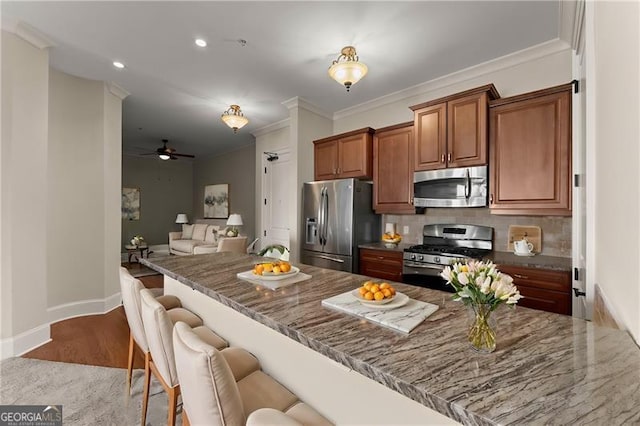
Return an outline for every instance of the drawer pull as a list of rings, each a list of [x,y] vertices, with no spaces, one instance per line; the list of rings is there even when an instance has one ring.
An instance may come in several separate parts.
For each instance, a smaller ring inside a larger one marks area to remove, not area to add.
[[[522,279],[526,279],[530,278],[528,276],[514,273],[513,275],[515,278]]]

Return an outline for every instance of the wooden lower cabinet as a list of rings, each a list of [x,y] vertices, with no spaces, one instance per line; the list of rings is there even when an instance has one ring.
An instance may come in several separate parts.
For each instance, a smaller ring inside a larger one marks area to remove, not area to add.
[[[569,272],[542,269],[507,265],[497,265],[500,271],[513,277],[513,282],[517,287],[523,297],[517,304],[521,306],[568,315],[572,315],[571,276]]]
[[[403,253],[394,251],[370,249],[360,249],[359,260],[360,274],[372,277],[391,281],[402,282],[402,275]]]

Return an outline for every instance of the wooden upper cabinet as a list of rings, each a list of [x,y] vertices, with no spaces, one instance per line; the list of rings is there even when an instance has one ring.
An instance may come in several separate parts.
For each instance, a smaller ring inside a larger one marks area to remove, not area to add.
[[[372,135],[375,131],[368,127],[362,129],[314,141],[314,174],[315,180],[325,180],[343,178],[372,178]]]
[[[373,207],[376,213],[416,213],[412,202],[413,194],[413,122],[409,122],[376,130],[373,140]]]
[[[500,96],[494,86],[491,84],[411,107],[414,112],[414,147],[415,156],[414,167],[415,171],[440,169],[450,167],[463,167],[485,165],[488,161],[488,102],[492,99],[496,99]]]
[[[495,214],[571,215],[571,107],[572,85],[568,84],[509,98],[501,99],[492,103],[490,111],[491,130],[490,135],[491,166],[490,189],[490,210]]]
[[[337,171],[338,163],[338,140],[330,141],[324,143],[314,145],[314,160],[315,180],[321,180],[334,179]]]
[[[481,93],[450,101],[447,104],[447,167],[463,167],[487,164],[488,128],[488,101],[486,93]]]
[[[415,110],[414,126],[415,130],[415,140],[420,142],[415,144],[415,161],[414,170],[430,170],[444,168],[446,167],[446,125],[447,103],[443,103],[429,106]]]

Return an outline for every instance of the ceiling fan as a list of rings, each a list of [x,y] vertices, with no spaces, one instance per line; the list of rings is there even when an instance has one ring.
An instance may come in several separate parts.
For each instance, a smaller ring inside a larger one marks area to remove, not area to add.
[[[177,153],[175,149],[167,146],[169,140],[165,139],[162,139],[163,147],[157,149],[156,152],[152,153],[142,154],[145,155],[156,155],[162,160],[176,160],[180,157],[196,158],[194,155]]]

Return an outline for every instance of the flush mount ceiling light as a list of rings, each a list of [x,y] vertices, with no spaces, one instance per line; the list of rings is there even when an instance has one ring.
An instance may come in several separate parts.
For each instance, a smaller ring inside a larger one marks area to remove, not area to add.
[[[207,46],[207,42],[203,39],[195,39],[195,44],[200,47],[205,47]]]
[[[119,69],[121,69],[125,68],[125,65],[122,63],[118,61],[114,61],[113,64],[113,66]]]
[[[234,133],[248,123],[248,119],[244,116],[239,105],[231,105],[229,109],[224,112],[221,117],[222,121],[235,131]]]
[[[328,71],[330,77],[346,87],[347,91],[349,92],[352,85],[356,83],[366,75],[368,71],[367,66],[363,63],[359,62],[359,59],[356,53],[356,49],[352,46],[346,46],[341,51],[341,55],[335,60],[333,62]]]

